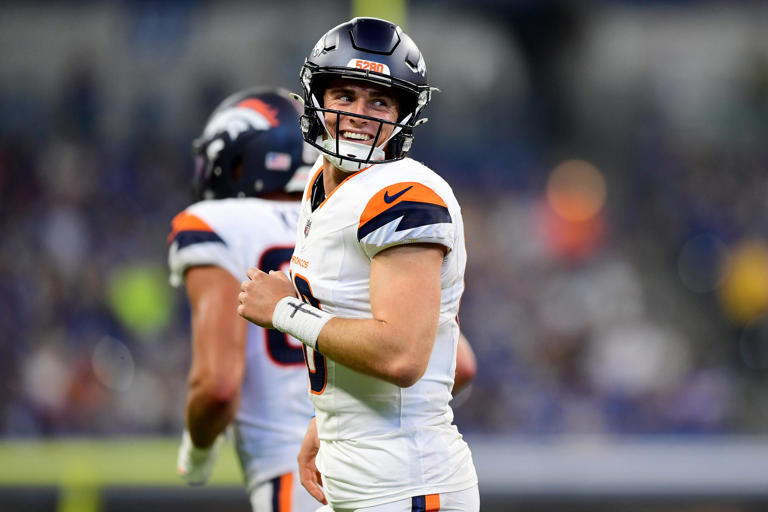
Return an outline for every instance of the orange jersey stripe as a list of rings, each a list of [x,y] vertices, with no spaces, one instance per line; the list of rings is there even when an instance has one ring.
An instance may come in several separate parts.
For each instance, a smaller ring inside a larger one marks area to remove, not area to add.
[[[348,174],[336,187],[330,194],[326,192],[325,199],[318,205],[318,209],[324,205],[325,203],[339,188],[342,185],[348,180],[354,176],[371,168],[373,164],[358,171]],[[310,183],[312,184],[308,187],[306,199],[311,201],[311,193],[315,182],[318,178],[318,175],[323,169],[322,165],[321,167],[313,177]]]
[[[293,473],[288,473],[281,476],[280,481],[280,487],[278,501],[279,512],[291,512],[292,508],[292,499],[293,477]]]
[[[204,221],[198,217],[185,211],[183,211],[174,217],[171,223],[172,230],[168,237],[168,243],[172,242],[177,234],[182,231],[193,231],[214,232],[214,230]]]
[[[440,509],[440,498],[439,494],[431,494],[425,496],[425,512],[438,512]]]
[[[384,188],[374,195],[367,204],[360,218],[359,228],[372,219],[393,206],[403,201],[418,202],[433,204],[448,208],[440,196],[427,186],[417,182],[401,182]]]
[[[348,174],[336,187],[330,194],[326,193],[326,197],[318,206],[318,208],[322,207],[322,206],[345,182],[356,175],[369,169],[373,166],[371,165],[353,173]]]
[[[323,171],[323,165],[321,164],[319,168],[316,170],[312,176],[309,181],[310,185],[307,189],[306,195],[305,199],[309,201],[310,199],[311,201],[311,195],[314,184],[318,178],[319,174]]]

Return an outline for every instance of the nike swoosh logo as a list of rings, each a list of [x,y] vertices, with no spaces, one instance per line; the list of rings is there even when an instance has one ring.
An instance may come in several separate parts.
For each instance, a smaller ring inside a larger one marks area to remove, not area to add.
[[[412,185],[391,196],[389,196],[388,191],[385,191],[384,198],[385,203],[389,204],[390,203],[391,203],[397,199],[410,189],[412,188]]]

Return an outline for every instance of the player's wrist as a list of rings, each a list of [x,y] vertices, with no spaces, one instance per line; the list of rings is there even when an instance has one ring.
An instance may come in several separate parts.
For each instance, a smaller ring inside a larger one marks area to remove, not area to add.
[[[275,329],[289,334],[314,350],[317,350],[317,340],[322,329],[325,325],[334,315],[328,313],[306,303],[295,297],[288,296],[280,300],[276,305],[273,313],[272,322]]]
[[[195,444],[192,439],[189,430],[184,429],[182,442],[186,447],[186,449],[192,459],[196,460],[200,460],[208,457],[215,447],[215,442],[206,447],[202,447]]]
[[[191,485],[202,485],[206,483],[209,478],[218,455],[219,447],[223,439],[220,435],[211,446],[203,448],[196,446],[192,441],[188,430],[185,429],[182,435],[182,440],[179,449],[177,461],[177,470],[181,476],[181,478]]]

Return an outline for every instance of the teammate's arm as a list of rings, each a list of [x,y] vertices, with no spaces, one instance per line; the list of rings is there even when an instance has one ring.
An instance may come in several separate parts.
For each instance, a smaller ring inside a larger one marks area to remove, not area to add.
[[[373,319],[331,318],[322,328],[317,339],[317,349],[324,355],[353,370],[382,379],[402,387],[412,386],[425,373],[437,332],[441,299],[440,276],[445,247],[435,244],[410,244],[386,249],[373,257],[370,273],[370,297]],[[251,268],[248,273],[251,280],[242,283],[238,313],[261,326],[272,328],[272,316],[278,301],[294,293],[287,278],[274,271],[268,275]]]
[[[192,317],[192,359],[188,384],[189,389],[186,406],[186,423],[193,445],[200,447],[209,447],[233,418],[238,407],[240,388],[245,368],[245,346],[247,323],[236,314],[239,283],[229,272],[214,266],[193,267],[185,273],[185,281]]]
[[[240,396],[240,387],[245,369],[245,335],[248,324],[236,314],[239,283],[230,273],[219,267],[208,266],[190,268],[185,277],[187,292],[192,313],[192,364],[189,374],[189,392],[187,396],[186,418],[190,436],[196,447],[209,447],[235,416]]]
[[[202,485],[208,480],[217,456],[220,434],[234,417],[238,406],[240,385],[244,374],[245,346],[247,324],[233,312],[236,307],[239,285],[233,276],[219,267],[211,266],[202,266],[189,269],[185,275],[185,282],[192,313],[192,358],[189,376],[186,409],[186,427],[178,453],[177,469],[185,481],[192,485]]]

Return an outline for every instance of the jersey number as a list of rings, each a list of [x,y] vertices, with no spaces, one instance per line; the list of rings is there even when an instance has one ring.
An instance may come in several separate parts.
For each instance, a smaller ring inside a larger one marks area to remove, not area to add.
[[[286,334],[274,329],[266,329],[266,346],[268,354],[274,362],[280,365],[298,365],[304,363],[303,344],[292,342]],[[282,247],[280,248],[271,248],[263,253],[258,266],[263,272],[267,273],[271,270],[281,271],[283,267],[289,265],[290,259],[293,252],[293,247]]]
[[[325,388],[327,380],[326,369],[326,361],[323,355],[303,345],[304,351],[304,358],[306,362],[309,374],[310,388],[312,393],[317,395],[322,394]],[[322,309],[318,300],[312,294],[311,288],[307,280],[302,276],[297,274],[294,278],[294,282],[302,300],[319,309]]]

